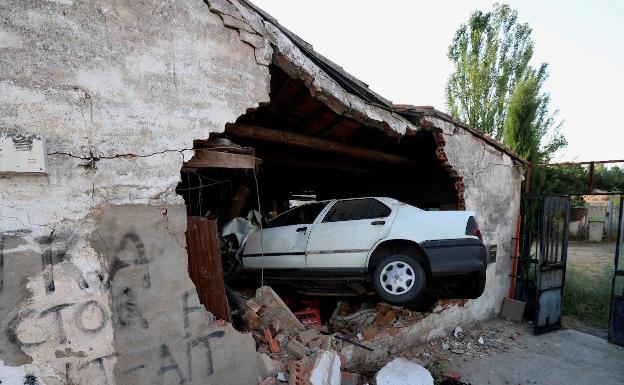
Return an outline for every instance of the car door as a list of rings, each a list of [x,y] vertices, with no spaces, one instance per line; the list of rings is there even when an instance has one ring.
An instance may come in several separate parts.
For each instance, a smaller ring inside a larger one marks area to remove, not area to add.
[[[306,267],[305,255],[307,240],[315,220],[323,209],[327,206],[327,201],[307,204],[293,208],[276,217],[261,230],[257,229],[250,233],[247,239],[242,258],[244,268],[302,268]]]
[[[311,268],[365,268],[368,252],[378,241],[387,236],[390,230],[394,213],[389,206],[374,198],[362,198],[358,199],[342,200],[337,201],[327,210],[322,220],[314,226],[309,237],[306,252],[306,267]]]

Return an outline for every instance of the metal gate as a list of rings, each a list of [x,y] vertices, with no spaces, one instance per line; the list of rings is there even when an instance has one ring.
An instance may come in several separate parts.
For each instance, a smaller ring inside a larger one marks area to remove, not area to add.
[[[568,226],[570,215],[570,198],[566,196],[527,196],[524,203],[522,248],[519,274],[522,278],[521,296],[527,303],[525,318],[534,320],[534,333],[539,334],[561,328],[561,322],[568,240]]]
[[[619,345],[624,345],[624,258],[620,258],[620,254],[623,250],[624,234],[624,226],[622,225],[623,213],[624,195],[620,196],[618,232],[615,255],[615,269],[613,279],[609,323],[609,328],[608,335],[609,341]]]

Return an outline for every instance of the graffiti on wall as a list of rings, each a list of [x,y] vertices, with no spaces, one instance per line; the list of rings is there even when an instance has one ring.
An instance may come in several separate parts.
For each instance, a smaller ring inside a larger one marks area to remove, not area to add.
[[[180,328],[179,339],[167,339],[160,336],[160,330],[151,330],[153,326],[150,320],[159,309],[151,309],[143,304],[142,300],[162,296],[151,272],[154,259],[148,255],[145,243],[135,231],[126,231],[118,239],[109,258],[108,274],[100,274],[103,289],[111,293],[111,304],[104,298],[90,296],[86,294],[73,296],[79,300],[68,300],[54,295],[63,283],[59,283],[54,271],[58,264],[67,259],[67,253],[63,248],[54,247],[54,241],[40,239],[40,244],[44,246],[41,255],[45,296],[51,296],[43,303],[50,304],[43,308],[29,307],[21,308],[8,322],[5,332],[9,342],[24,351],[46,348],[54,352],[55,360],[65,374],[65,383],[77,383],[80,378],[90,377],[101,378],[100,383],[107,385],[114,383],[110,375],[116,362],[123,361],[121,374],[116,367],[116,376],[129,376],[162,383],[188,384],[196,380],[205,380],[214,373],[213,350],[211,341],[224,337],[225,331],[212,328],[199,333],[192,327],[194,314],[203,317],[208,316],[203,307],[198,303],[196,294],[190,290],[179,293],[179,300],[175,301],[179,322],[171,322],[171,326]],[[127,353],[122,349],[115,349],[115,353],[91,351],[83,348],[90,343],[96,344],[99,338],[110,338],[110,330],[114,330],[115,338],[140,331],[145,335],[153,336],[154,341],[145,341],[145,359],[141,362],[140,346],[132,346]],[[83,291],[90,286],[82,276],[76,282],[78,290]],[[43,333],[33,333],[32,329],[45,329]]]

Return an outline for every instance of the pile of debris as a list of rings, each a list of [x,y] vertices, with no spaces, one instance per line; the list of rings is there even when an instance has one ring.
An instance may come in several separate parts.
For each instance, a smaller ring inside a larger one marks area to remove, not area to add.
[[[229,292],[230,301],[235,307],[239,317],[244,321],[244,330],[251,332],[256,342],[262,385],[268,385],[286,382],[299,385],[341,385],[360,384],[360,377],[355,373],[344,372],[340,370],[344,363],[344,358],[339,352],[342,341],[329,334],[327,327],[318,324],[304,325],[273,290],[266,285],[258,289],[254,297],[247,299],[234,292]]]
[[[316,323],[302,323],[298,317],[270,287],[264,286],[258,289],[253,297],[248,298],[228,289],[228,297],[242,323],[240,329],[251,333],[256,343],[261,381],[260,385],[276,385],[286,383],[294,385],[363,385],[373,380],[373,373],[356,373],[344,371],[345,358],[340,351],[345,343],[353,344],[363,349],[374,350],[364,344],[372,330],[384,331],[414,324],[423,317],[418,313],[381,303],[375,307],[365,304],[356,311],[345,302],[339,302],[327,325]],[[432,377],[426,369],[414,362],[401,359],[391,362],[374,376],[375,384],[433,385]]]
[[[402,307],[393,306],[386,303],[379,303],[375,306],[369,303],[362,303],[357,311],[352,305],[345,302],[338,302],[337,306],[329,321],[329,325],[335,332],[339,332],[365,343],[374,341],[384,336],[391,336],[396,334],[403,328],[409,327],[416,324],[421,321],[432,313],[439,313],[454,305],[463,306],[466,300],[443,300],[437,302],[436,306],[425,312],[412,311]]]

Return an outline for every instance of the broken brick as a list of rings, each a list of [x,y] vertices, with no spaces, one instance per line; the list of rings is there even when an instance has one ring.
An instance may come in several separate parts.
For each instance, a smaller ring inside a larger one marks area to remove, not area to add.
[[[289,385],[305,385],[304,371],[305,369],[304,364],[300,361],[294,361],[291,365],[289,372]]]
[[[359,374],[356,373],[344,372],[345,371],[341,372],[341,385],[358,385],[359,383]]]
[[[377,316],[373,322],[373,325],[379,327],[387,325],[395,321],[396,317],[396,313],[392,310],[390,310],[384,313],[380,312]]]
[[[363,339],[366,341],[370,341],[374,340],[374,338],[379,332],[379,328],[375,326],[371,326],[363,330],[362,333]]]
[[[278,342],[273,338],[269,329],[267,328],[268,329],[264,329],[264,333],[265,339],[272,353],[276,353],[280,351],[280,346]]]

